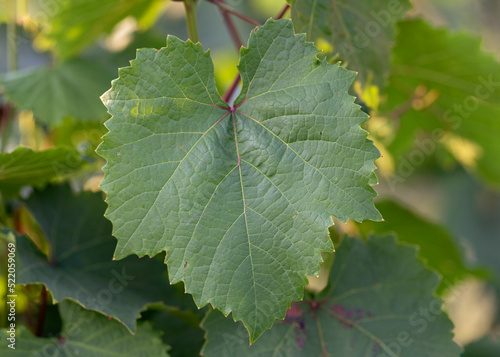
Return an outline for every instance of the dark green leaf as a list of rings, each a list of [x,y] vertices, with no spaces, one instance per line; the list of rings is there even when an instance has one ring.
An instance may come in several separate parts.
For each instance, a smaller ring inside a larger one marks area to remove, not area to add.
[[[437,275],[426,269],[416,257],[416,249],[408,246],[396,245],[392,237],[374,237],[366,242],[352,238],[345,238],[336,254],[329,280],[329,285],[317,299],[293,304],[284,321],[279,321],[254,344],[248,348],[249,341],[240,323],[236,323],[215,311],[210,312],[202,324],[206,332],[206,343],[201,354],[208,357],[241,356],[264,357],[271,356],[296,357],[317,356],[393,357],[459,357],[460,349],[452,340],[452,324],[441,308],[443,302],[432,294],[439,282]]]
[[[131,330],[135,330],[136,320],[148,304],[158,302],[177,304],[172,297],[171,290],[164,265],[157,259],[141,260],[134,256],[117,262],[112,261],[112,257],[115,241],[111,234],[111,224],[103,216],[105,208],[101,193],[84,192],[75,197],[68,186],[59,186],[36,193],[25,203],[45,234],[49,245],[49,258],[40,252],[26,236],[17,237],[17,245],[19,266],[18,275],[18,283],[24,284],[33,283],[41,283],[46,285],[57,302],[65,298],[72,298],[88,309],[96,310],[113,317],[122,322]]]
[[[493,336],[487,336],[478,341],[473,342],[465,347],[465,351],[462,356],[465,357],[498,357],[500,354],[500,339]]]
[[[381,234],[396,233],[400,241],[420,246],[419,247],[419,257],[423,259],[429,267],[434,269],[442,275],[443,279],[438,291],[441,292],[454,285],[471,273],[464,265],[464,261],[454,239],[446,229],[436,224],[430,222],[407,209],[392,201],[378,202],[376,206],[385,218],[385,222],[371,222],[367,221],[358,225],[361,234],[367,236],[371,233]]]
[[[173,357],[196,357],[200,356],[200,351],[204,341],[204,335],[203,331],[200,327],[201,318],[203,317],[203,311],[182,310],[167,308],[160,311],[154,311],[152,317],[147,317],[147,321],[151,322],[154,329],[159,330],[163,332],[163,341],[172,348],[169,354]],[[144,314],[145,315],[151,311],[149,311]]]
[[[64,327],[59,338],[37,338],[23,326],[16,331],[16,340],[15,349],[8,348],[6,343],[8,335],[7,330],[0,330],[1,341],[0,348],[3,357],[24,357],[43,356],[72,357],[78,356],[85,357],[139,356],[148,357],[167,357],[168,346],[162,343],[159,332],[153,330],[148,323],[140,324],[135,335],[131,335],[123,325],[98,313],[86,310],[70,300],[65,300],[58,304]]]

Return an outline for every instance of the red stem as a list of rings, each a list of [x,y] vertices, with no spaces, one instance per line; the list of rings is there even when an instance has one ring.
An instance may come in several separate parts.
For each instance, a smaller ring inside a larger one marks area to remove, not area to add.
[[[218,5],[222,13],[223,18],[225,22],[229,32],[238,50],[242,46],[242,42],[238,34],[235,26],[229,14],[232,14],[243,19],[241,16],[244,16],[231,9],[231,10],[224,4],[224,0],[206,0],[216,5]],[[241,78],[240,74],[238,74],[230,87],[224,95],[223,100],[227,103],[231,97],[238,86]],[[286,4],[280,12],[274,19],[281,19],[286,13],[290,6],[289,4]],[[252,20],[253,21],[249,23],[260,25]]]
[[[255,26],[261,26],[261,24],[254,20],[244,15],[228,6],[221,0],[206,0],[218,6],[225,11]]]
[[[286,4],[279,14],[274,18],[277,20],[283,18],[283,17],[287,11],[290,7],[290,5],[288,4]]]
[[[221,10],[222,16],[226,25],[228,29],[229,34],[230,34],[234,44],[235,44],[237,51],[239,51],[239,50],[243,44],[238,33],[233,21],[232,20],[228,12],[224,10],[221,7]]]
[[[38,316],[38,319],[36,331],[36,336],[41,337],[43,332],[43,327],[44,327],[46,311],[47,303],[47,291],[45,285],[42,286],[41,299],[41,303]]]
[[[223,100],[227,103],[233,94],[237,87],[239,83],[241,77],[239,73],[238,74],[233,82],[231,86],[224,95]]]

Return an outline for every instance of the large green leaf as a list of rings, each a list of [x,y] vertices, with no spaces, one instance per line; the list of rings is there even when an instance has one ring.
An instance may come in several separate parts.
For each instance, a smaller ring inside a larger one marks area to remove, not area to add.
[[[463,33],[453,34],[445,29],[436,29],[421,20],[403,21],[399,25],[399,33],[394,51],[387,102],[384,106],[383,110],[391,113],[397,132],[394,139],[389,145],[389,149],[397,160],[396,176],[395,180],[402,181],[422,162],[422,157],[432,155],[442,142],[454,143],[446,139],[455,138],[454,153],[460,152],[469,157],[468,168],[476,168],[479,174],[487,181],[498,186],[500,182],[500,139],[500,63],[492,56],[481,51],[480,40]],[[417,134],[422,130],[429,134],[416,141]],[[460,138],[467,140],[480,148],[475,150],[473,146],[467,145]]]
[[[9,73],[0,83],[4,88],[6,97],[12,101],[18,109],[27,109],[32,110],[36,118],[45,124],[56,125],[68,116],[81,121],[103,121],[106,117],[106,109],[99,100],[99,96],[108,88],[113,75],[111,71],[85,60],[75,60],[52,67],[45,67]]]
[[[58,186],[38,192],[27,200],[26,204],[46,236],[49,247],[49,257],[40,252],[26,235],[16,238],[19,266],[17,282],[21,284],[36,283],[45,284],[57,302],[65,298],[72,298],[88,309],[96,310],[113,317],[124,323],[131,331],[135,330],[136,320],[148,304],[158,302],[176,304],[177,300],[173,298],[172,290],[167,279],[165,266],[157,259],[140,260],[136,257],[130,257],[121,261],[111,261],[115,243],[111,235],[111,224],[103,216],[106,206],[102,199],[102,193],[83,192],[75,197],[68,186]]]
[[[98,0],[48,0],[53,3],[51,15],[48,19],[46,33],[47,38],[53,42],[54,49],[59,56],[64,59],[75,56],[88,46],[95,42],[101,35],[109,33],[120,21],[128,17],[134,17],[138,22],[139,27],[144,28],[151,26],[160,15],[167,2],[163,0],[108,0],[104,1]]]
[[[404,17],[406,12],[411,6],[409,0],[317,0],[288,0],[292,5],[292,19],[297,32],[306,32],[309,39],[317,43],[325,41],[333,47],[332,53],[334,57],[347,62],[348,68],[359,71],[359,80],[366,82],[368,78],[372,78],[374,83],[381,87],[384,85],[390,66],[391,50],[395,40],[395,23]]]
[[[376,194],[369,185],[376,182],[373,160],[380,155],[359,125],[368,118],[353,102],[347,91],[354,78],[354,73],[316,58],[317,50],[300,35],[295,35],[290,20],[270,21],[251,34],[247,49],[242,48],[239,68],[243,81],[243,88],[234,107],[229,108],[216,92],[211,59],[201,46],[169,36],[166,49],[140,49],[131,66],[120,70],[120,77],[102,99],[113,117],[105,124],[110,131],[97,151],[107,160],[101,187],[106,193],[109,206],[106,215],[113,223],[118,243],[114,257],[122,258],[130,254],[153,255],[166,250],[170,279],[174,283],[184,280],[187,292],[192,293],[198,306],[210,304],[245,324],[253,341],[278,318],[283,318],[291,300],[301,299],[307,274],[315,274],[321,261],[320,252],[333,250],[326,231],[333,215],[342,220],[381,219],[371,200]]]
[[[383,201],[377,203],[377,207],[384,217],[385,222],[373,222],[367,221],[358,225],[359,232],[367,237],[370,233],[382,234],[395,233],[401,241],[419,246],[419,256],[432,268],[441,274],[443,278],[439,288],[439,292],[443,292],[460,281],[471,273],[465,266],[461,252],[457,249],[457,244],[446,229],[421,217],[409,210],[392,201]]]
[[[416,249],[409,246],[396,245],[392,237],[375,237],[366,241],[346,237],[337,251],[327,287],[316,299],[293,304],[284,321],[276,322],[272,329],[265,334],[249,348],[247,336],[241,333],[243,329],[240,323],[236,323],[214,311],[210,312],[202,324],[206,332],[206,341],[202,354],[207,357],[240,356],[287,356],[304,356],[407,357],[459,357],[460,349],[452,340],[452,324],[441,308],[443,302],[432,294],[439,282],[437,275],[426,269],[416,257]]]
[[[58,178],[67,174],[79,167],[82,162],[77,152],[71,149],[61,148],[54,148],[41,151],[36,151],[23,147],[19,147],[10,153],[0,153],[0,190],[2,194],[8,196],[17,194],[21,187],[29,185],[40,187],[53,179]]]
[[[136,335],[131,335],[123,325],[98,313],[86,310],[70,300],[65,300],[58,304],[63,323],[61,334],[58,338],[36,338],[30,331],[23,327],[16,331],[16,340],[15,349],[7,348],[8,335],[5,329],[0,331],[2,342],[0,349],[3,357],[22,357],[43,356],[72,357],[76,356],[89,357],[135,356],[154,357],[160,356],[168,357],[168,346],[162,343],[159,331],[154,331],[148,323],[139,324]]]

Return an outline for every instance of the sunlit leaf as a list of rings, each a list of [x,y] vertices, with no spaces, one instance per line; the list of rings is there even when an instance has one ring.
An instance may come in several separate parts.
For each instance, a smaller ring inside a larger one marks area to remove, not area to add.
[[[359,71],[359,79],[364,83],[368,81],[381,87],[385,84],[390,65],[391,51],[395,41],[396,28],[395,24],[398,20],[402,19],[411,6],[409,0],[314,0],[288,0],[292,5],[292,18],[296,31],[307,33],[308,39],[315,42],[317,46],[322,46],[328,58],[345,61],[348,68]]]
[[[73,150],[64,148],[54,148],[41,151],[36,151],[23,147],[19,147],[10,153],[0,153],[0,190],[3,195],[9,196],[18,194],[21,187],[30,185],[31,186],[41,187],[51,180],[60,178],[78,168],[82,162],[77,152]]]
[[[231,109],[216,92],[211,59],[201,46],[169,36],[166,49],[140,49],[130,67],[120,69],[120,77],[102,98],[112,117],[106,124],[109,130],[97,152],[107,160],[101,187],[106,192],[109,206],[106,215],[113,223],[118,243],[114,257],[121,258],[131,254],[154,255],[166,250],[170,278],[173,283],[183,281],[199,306],[210,304],[245,324],[253,341],[278,318],[283,318],[290,302],[301,298],[307,275],[315,274],[321,261],[321,251],[332,251],[332,245],[327,233],[332,214],[341,220],[381,219],[371,200],[376,195],[370,184],[376,183],[373,160],[380,155],[359,125],[368,118],[346,93],[356,74],[317,59],[318,50],[301,35],[295,35],[290,20],[271,21],[251,34],[247,49],[242,49],[239,67],[244,87]]]
[[[418,168],[426,157],[433,155],[439,147],[445,147],[468,169],[477,171],[482,178],[493,185],[500,185],[500,139],[500,64],[493,56],[482,51],[480,40],[464,33],[454,34],[445,29],[437,29],[421,20],[404,21],[399,24],[399,34],[395,48],[387,100],[382,110],[391,118],[396,134],[388,146],[396,161],[396,166],[394,182],[402,182]],[[417,133],[426,132],[423,136],[417,138]]]
[[[4,88],[6,97],[12,101],[18,109],[28,109],[33,111],[35,117],[45,124],[50,125],[59,125],[64,118],[69,117],[82,121],[103,121],[107,117],[105,108],[98,98],[108,87],[114,73],[102,67],[85,60],[75,60],[52,67],[42,67],[9,73],[4,78],[0,78],[0,83]]]

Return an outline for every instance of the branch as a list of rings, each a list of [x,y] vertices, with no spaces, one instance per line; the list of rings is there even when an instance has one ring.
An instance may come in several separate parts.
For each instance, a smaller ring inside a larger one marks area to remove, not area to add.
[[[288,4],[286,4],[279,14],[273,19],[277,20],[283,18],[283,17],[287,11],[290,7],[290,5]]]
[[[220,10],[225,23],[228,29],[228,31],[236,47],[236,48],[238,52],[243,44],[243,43],[237,31],[237,29],[228,11],[220,7]],[[223,2],[223,0],[220,1]]]
[[[229,13],[255,26],[261,26],[261,24],[254,20],[244,15],[228,6],[221,0],[206,0],[216,5],[228,13]]]

